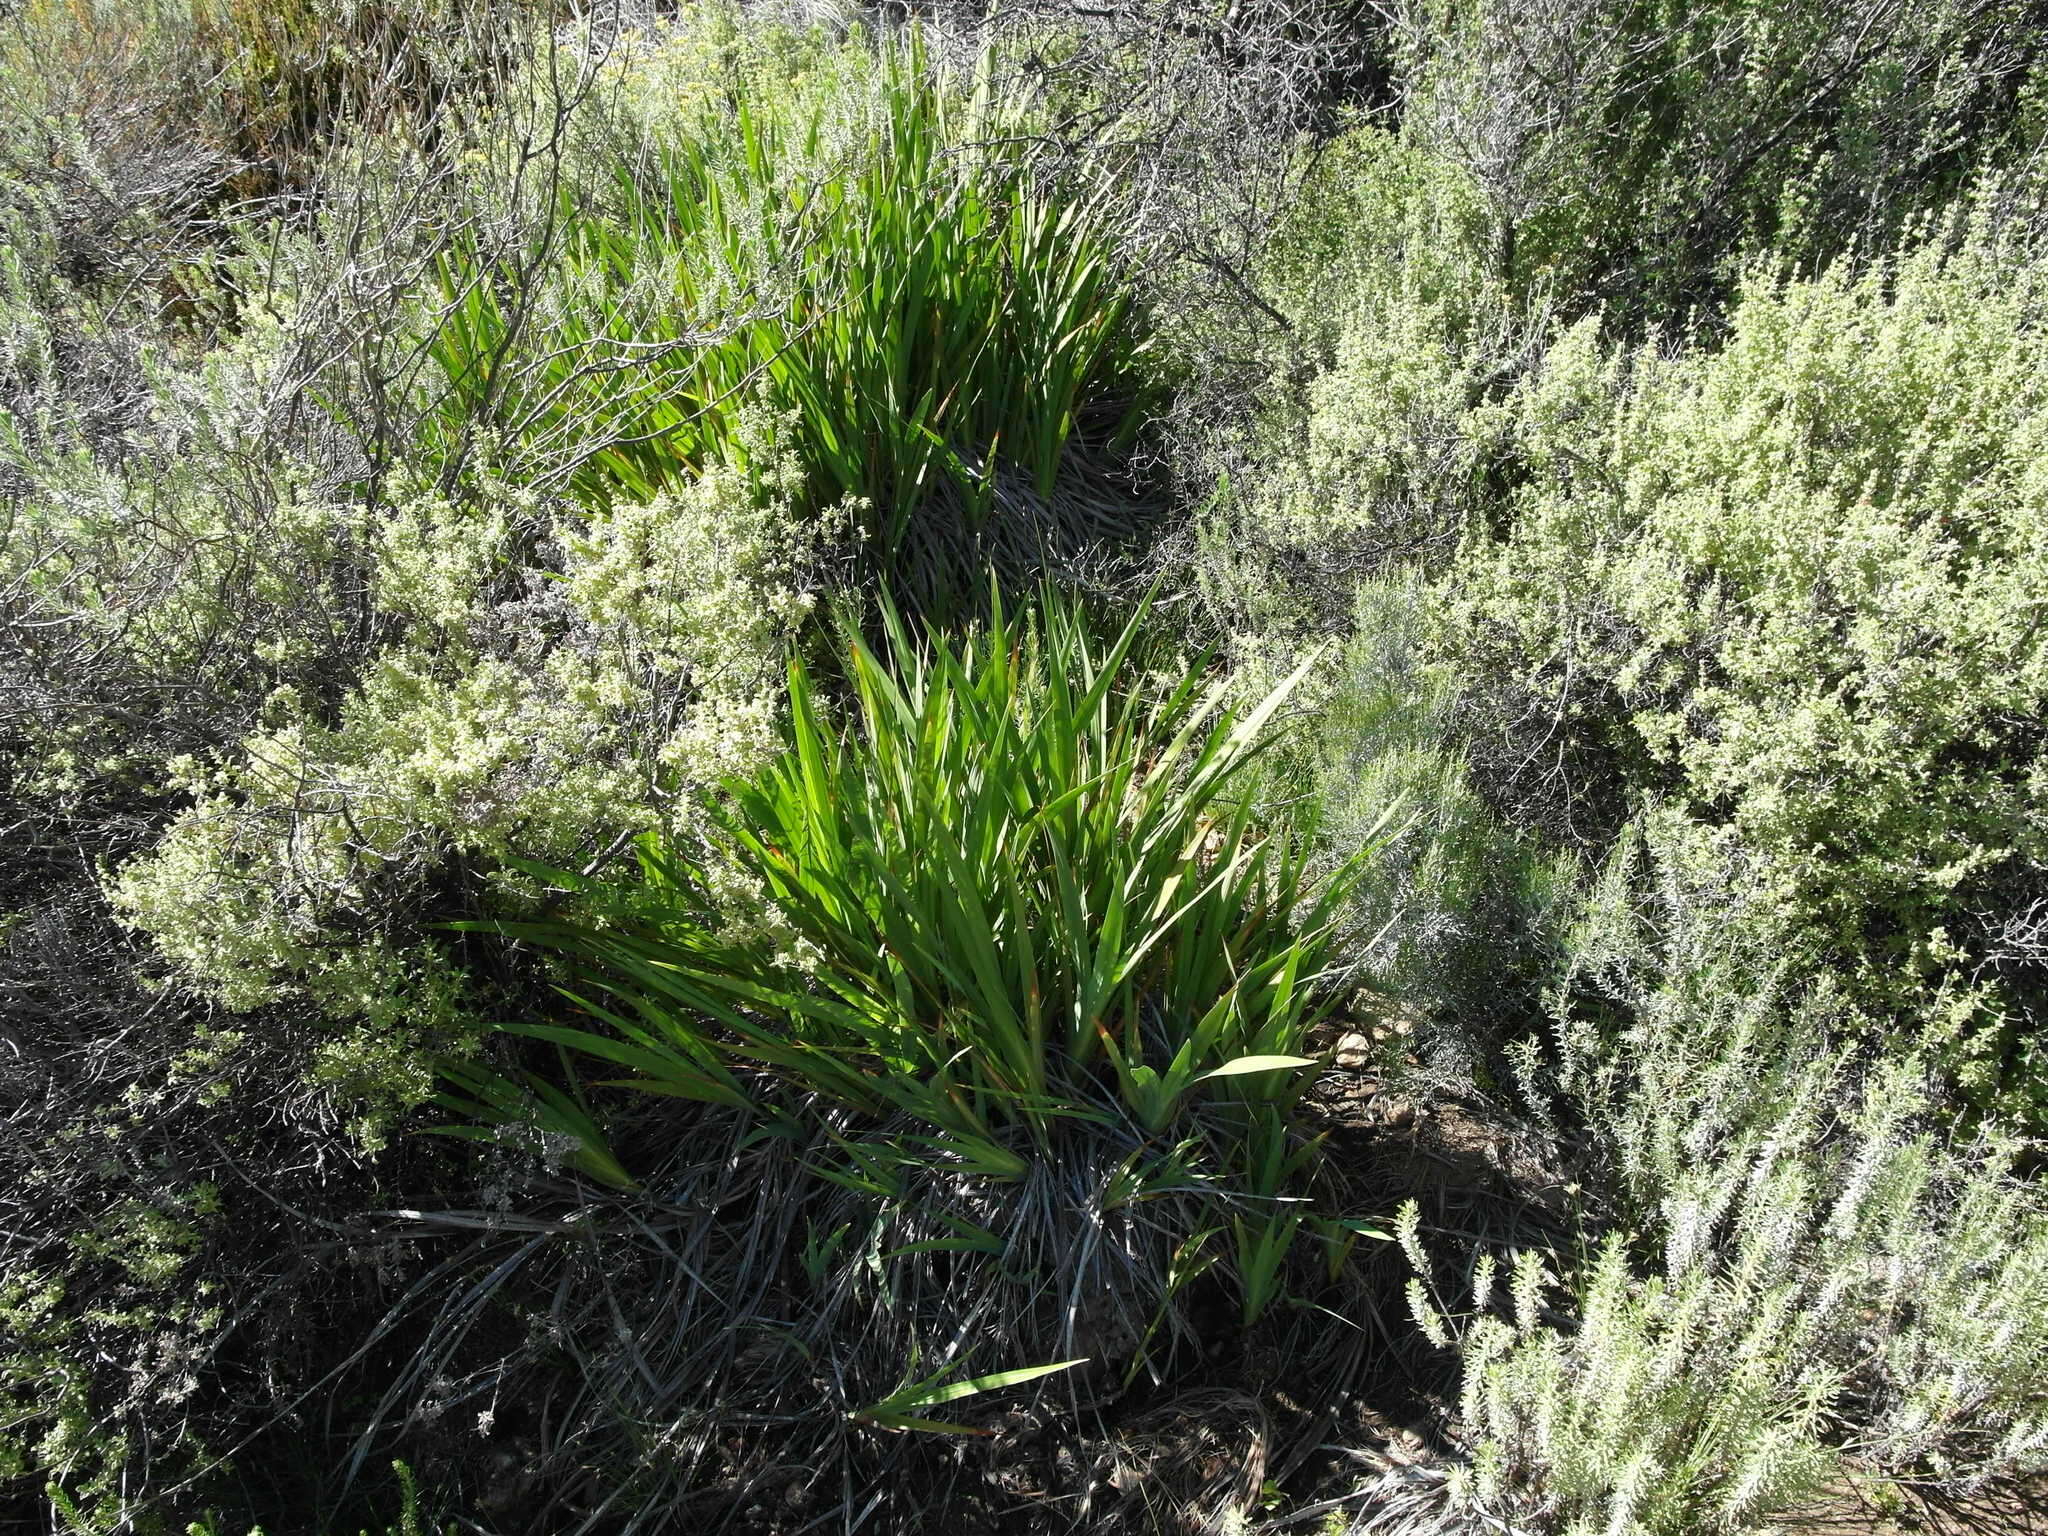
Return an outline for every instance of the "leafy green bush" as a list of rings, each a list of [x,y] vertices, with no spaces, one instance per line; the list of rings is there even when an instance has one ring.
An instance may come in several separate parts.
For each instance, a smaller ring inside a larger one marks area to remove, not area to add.
[[[578,1000],[604,1029],[518,1025],[515,1030],[629,1069],[628,1084],[705,1103],[753,1106],[745,1075],[764,1070],[811,1102],[918,1127],[875,1155],[959,1163],[991,1178],[1018,1179],[1076,1121],[1136,1145],[1179,1146],[1163,1165],[1141,1154],[1132,1164],[1133,1195],[1161,1175],[1213,1177],[1254,1199],[1236,1219],[1246,1320],[1263,1312],[1302,1211],[1256,1203],[1283,1199],[1300,1162],[1286,1114],[1302,1088],[1308,1029],[1325,1010],[1332,913],[1377,845],[1368,835],[1347,865],[1310,888],[1303,845],[1287,831],[1259,832],[1244,788],[1290,680],[1241,720],[1221,707],[1228,680],[1205,683],[1202,665],[1155,683],[1139,672],[1143,611],[1103,646],[1076,611],[1048,593],[1023,624],[998,616],[970,641],[916,640],[892,617],[887,661],[849,631],[845,653],[858,710],[842,736],[800,663],[790,670],[792,742],[779,760],[703,805],[705,849],[662,838],[643,847],[641,882],[595,921],[506,926],[572,959]],[[555,1129],[582,1140],[584,1165],[615,1183],[631,1182],[587,1118],[553,1095]],[[506,1087],[472,1068],[454,1071],[489,1101],[504,1101]]]
[[[644,498],[743,452],[734,424],[755,405],[789,418],[810,506],[853,505],[876,558],[903,583],[926,591],[974,570],[959,546],[985,542],[1022,569],[1056,533],[1124,532],[1126,497],[1070,473],[1084,443],[1098,449],[1125,431],[1137,391],[1135,317],[1096,200],[1039,180],[1013,148],[1023,127],[982,93],[963,100],[912,39],[822,49],[816,39],[791,39],[817,66],[808,73],[727,65],[698,86],[643,159],[617,165],[611,194],[596,205],[588,187],[564,187],[559,214],[544,233],[548,285],[532,313],[506,300],[534,259],[524,252],[500,275],[459,243],[444,256],[430,345],[447,381],[437,400],[443,456],[458,455],[486,427],[523,480],[555,464],[585,499]]]
[[[845,1467],[907,1522],[945,1489],[969,1499],[976,1474],[926,1437],[992,1424],[983,1404],[926,1411],[1059,1363],[1022,1412],[1111,1403],[1134,1379],[1177,1380],[1241,1329],[1285,1352],[1322,1340],[1313,1369],[1341,1374],[1356,1357],[1315,1304],[1356,1282],[1343,1263],[1361,1231],[1293,1108],[1316,1068],[1307,1033],[1330,1006],[1331,917],[1373,850],[1326,882],[1309,879],[1309,842],[1286,825],[1265,829],[1248,794],[1284,689],[1241,718],[1223,706],[1232,680],[1162,652],[1140,615],[1105,641],[1071,604],[1052,595],[967,637],[919,636],[891,617],[882,651],[843,628],[844,716],[803,665],[792,665],[790,739],[780,758],[704,797],[693,831],[644,843],[639,878],[621,883],[552,874],[574,905],[561,919],[486,924],[565,963],[570,1015],[506,1025],[507,1045],[560,1052],[542,1071],[449,1062],[450,1131],[570,1166],[592,1182],[547,1197],[588,1213],[569,1224],[521,1211],[539,1237],[478,1254],[478,1287],[493,1291],[518,1267],[541,1270],[522,1285],[578,1299],[557,1311],[577,1390],[549,1429],[548,1462],[579,1495],[659,1508],[708,1481],[744,1484],[781,1464]],[[419,1383],[459,1369],[561,1388],[562,1362],[536,1345],[501,1363],[435,1353],[412,1368]],[[467,1304],[441,1328],[460,1340]]]

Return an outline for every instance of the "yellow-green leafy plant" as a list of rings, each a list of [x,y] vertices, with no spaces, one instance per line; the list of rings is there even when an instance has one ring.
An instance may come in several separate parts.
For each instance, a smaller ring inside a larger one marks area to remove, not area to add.
[[[390,634],[332,715],[297,689],[281,689],[265,704],[263,728],[231,746],[184,758],[170,770],[191,800],[149,853],[123,867],[112,887],[117,906],[181,972],[239,1010],[300,996],[359,1026],[330,1051],[329,1073],[401,1099],[425,1086],[410,1048],[460,1029],[463,981],[421,926],[464,909],[429,911],[431,884],[457,860],[496,884],[498,898],[517,903],[531,883],[507,870],[507,859],[591,857],[609,841],[673,822],[678,795],[762,760],[774,750],[779,704],[774,682],[783,643],[805,614],[804,537],[732,472],[708,474],[653,501],[559,520],[512,492],[489,511],[429,500],[406,505],[364,533],[372,553],[372,605]]]
[[[798,1463],[852,1469],[885,1508],[911,1513],[968,1474],[931,1438],[985,1430],[1009,1409],[1056,1414],[1183,1374],[1227,1330],[1313,1351],[1315,1373],[1350,1370],[1363,1339],[1330,1339],[1326,1303],[1358,1282],[1345,1257],[1362,1233],[1297,1106],[1318,1065],[1309,1030],[1332,1006],[1333,913],[1374,852],[1317,881],[1309,830],[1260,808],[1256,773],[1287,690],[1238,715],[1231,678],[1167,649],[1148,612],[1106,631],[1051,591],[967,634],[917,630],[886,608],[872,643],[850,619],[833,637],[833,674],[792,663],[784,749],[705,794],[677,832],[643,838],[638,872],[608,879],[527,866],[561,896],[561,916],[469,923],[553,961],[562,1001],[504,1025],[494,1048],[444,1065],[450,1132],[575,1176],[534,1183],[531,1236],[478,1247],[470,1296],[561,1285],[572,1374],[532,1346],[488,1365],[496,1380],[555,1384],[567,1394],[545,1454],[566,1485],[657,1512],[722,1466]],[[473,1306],[420,1298],[441,1313],[400,1387],[415,1393],[460,1365]],[[544,1213],[563,1199],[588,1216],[563,1225]],[[971,1397],[938,1421],[915,1409]]]

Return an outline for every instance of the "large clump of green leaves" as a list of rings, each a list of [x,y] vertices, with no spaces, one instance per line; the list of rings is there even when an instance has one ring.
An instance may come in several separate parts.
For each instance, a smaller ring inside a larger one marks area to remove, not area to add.
[[[483,424],[524,464],[560,471],[587,500],[642,499],[714,462],[747,461],[741,412],[764,408],[794,426],[792,444],[817,507],[850,500],[883,563],[929,561],[926,540],[982,533],[998,502],[1046,507],[1081,427],[1099,446],[1129,428],[1135,394],[1130,290],[1114,258],[1099,197],[1036,177],[1020,152],[999,144],[1011,127],[982,88],[960,91],[940,81],[913,35],[870,52],[863,42],[815,73],[777,81],[736,69],[648,158],[619,166],[605,207],[566,187],[538,251],[522,253],[501,271],[457,247],[443,259],[432,349],[449,386],[437,405],[443,453],[455,453]],[[1110,527],[1118,515],[1104,496],[1067,496],[1057,517]]]
[[[845,1112],[897,1128],[888,1155],[1021,1179],[1078,1125],[1128,1150],[1136,1187],[1154,1164],[1266,1202],[1285,1193],[1304,1156],[1287,1116],[1315,1062],[1305,1054],[1309,1030],[1328,1007],[1333,915],[1364,860],[1315,881],[1301,841],[1258,827],[1250,777],[1292,680],[1240,718],[1200,664],[1157,682],[1139,661],[1143,613],[1105,645],[1067,604],[1047,596],[1024,621],[1001,614],[969,640],[916,639],[891,615],[885,655],[846,629],[843,658],[854,704],[842,729],[804,665],[790,667],[791,743],[778,763],[705,803],[710,832],[702,846],[646,841],[637,882],[592,919],[515,927],[568,957],[574,999],[594,1025],[522,1025],[521,1031],[626,1069],[631,1087],[785,1117]],[[1258,1219],[1237,1222],[1249,1315],[1262,1309],[1303,1212],[1263,1202]],[[628,1179],[584,1109],[556,1090],[545,1118],[580,1145],[585,1168],[618,1183]],[[504,1083],[460,1069],[488,1119],[529,1111]],[[730,892],[748,893],[736,919]]]

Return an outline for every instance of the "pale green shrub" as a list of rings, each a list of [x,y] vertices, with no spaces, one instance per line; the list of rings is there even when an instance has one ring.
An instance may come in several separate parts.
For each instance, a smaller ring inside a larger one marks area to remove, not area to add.
[[[1448,1484],[1452,1500],[1510,1520],[1519,1530],[1670,1533],[1748,1529],[1818,1486],[1835,1462],[1819,1435],[1835,1377],[1800,1351],[1799,1289],[1779,1283],[1758,1295],[1746,1276],[1700,1272],[1643,1280],[1631,1273],[1624,1242],[1610,1238],[1572,1290],[1573,1321],[1561,1328],[1543,1317],[1556,1281],[1535,1251],[1517,1255],[1505,1280],[1511,1298],[1498,1315],[1483,1311],[1455,1335],[1463,1365],[1460,1419],[1472,1459]],[[1447,1347],[1454,1341],[1452,1326],[1416,1288],[1410,1301],[1426,1334]],[[1495,1262],[1489,1254],[1478,1261],[1474,1306],[1495,1301]]]
[[[196,227],[208,200],[220,194],[233,169],[230,122],[208,88],[222,61],[207,46],[189,0],[25,0],[0,17],[0,88],[11,108],[0,128],[0,221],[12,224],[10,235],[30,235],[17,252],[45,276],[119,302],[122,285],[161,283],[198,244]]]
[[[1492,469],[1511,417],[1499,403],[1534,350],[1530,322],[1494,273],[1486,214],[1473,178],[1448,160],[1372,123],[1356,123],[1308,154],[1296,203],[1261,254],[1258,290],[1285,328],[1265,333],[1256,359],[1268,372],[1255,421],[1207,436],[1173,423],[1182,474],[1223,487],[1192,519],[1192,571],[1241,675],[1253,690],[1283,676],[1334,633],[1346,638],[1302,690],[1317,725],[1291,742],[1286,781],[1321,802],[1323,834],[1338,852],[1390,812],[1399,831],[1376,880],[1361,886],[1346,918],[1351,957],[1362,980],[1468,1026],[1527,1006],[1546,913],[1569,883],[1567,867],[1518,841],[1470,782],[1459,729],[1463,668],[1434,644],[1434,603],[1426,576],[1447,566],[1493,502]],[[1190,333],[1185,317],[1164,341],[1185,367],[1226,348],[1225,338]]]
[[[1981,236],[1927,245],[1861,277],[1841,268],[1804,282],[1753,276],[1720,349],[1615,352],[1583,326],[1562,337],[1514,401],[1521,474],[1506,538],[1472,546],[1444,589],[1439,654],[1468,668],[1465,726],[1493,793],[1560,832],[1590,842],[1614,827],[1631,797],[1664,799],[1684,817],[1701,858],[1729,854],[1763,906],[1792,914],[1865,1003],[1924,1032],[1973,1092],[2035,1095],[2034,1012],[2043,948],[2026,915],[2047,890],[2048,828],[2039,807],[2047,767],[2035,723],[2048,703],[2048,645],[2033,617],[2048,596],[2044,268],[2037,256]]]
[[[552,513],[512,492],[492,511],[422,501],[360,532],[369,553],[372,620],[391,633],[331,715],[299,690],[282,688],[266,702],[264,727],[233,746],[172,764],[173,785],[192,799],[153,852],[121,869],[112,889],[116,904],[182,971],[238,1010],[301,994],[335,1017],[367,1021],[329,1066],[383,1072],[392,1053],[456,1027],[461,981],[418,926],[433,914],[432,884],[458,865],[478,870],[486,883],[441,916],[457,916],[487,891],[517,901],[523,881],[489,874],[511,856],[580,864],[625,833],[674,824],[677,796],[758,762],[779,742],[779,673],[785,640],[810,606],[799,565],[807,544],[781,504],[760,505],[737,473],[716,470],[655,501],[588,516]]]
[[[1678,8],[1642,0],[1402,0],[1395,52],[1405,136],[1470,173],[1488,215],[1491,264],[1517,292],[1555,291],[1575,318],[1598,310],[1625,332],[1719,320],[1745,264],[1770,251],[1815,270],[1850,254],[1882,250],[1989,171],[2025,161],[2038,147],[2045,34],[2038,14],[2018,0],[1945,0],[1904,11],[1881,0],[1714,0]]]
[[[1457,169],[1383,131],[1365,126],[1323,152],[1296,220],[1276,242],[1277,281],[1324,366],[1301,389],[1304,412],[1298,442],[1261,488],[1271,499],[1270,528],[1292,546],[1308,550],[1335,537],[1353,559],[1373,566],[1417,558],[1442,562],[1462,534],[1480,488],[1486,442],[1471,413],[1513,371],[1523,335],[1519,312],[1486,261],[1486,231],[1471,184]]]
[[[1374,878],[1354,887],[1343,918],[1349,958],[1369,984],[1436,1018],[1463,1045],[1491,1049],[1516,1012],[1532,1009],[1564,916],[1572,907],[1578,881],[1574,858],[1541,847],[1501,819],[1473,786],[1455,725],[1457,672],[1430,656],[1428,590],[1418,577],[1369,581],[1358,589],[1350,636],[1313,678],[1315,725],[1300,747],[1319,818],[1319,835],[1341,856],[1388,826],[1394,834],[1375,862]]]
[[[1181,472],[1198,482],[1226,479],[1225,489],[1197,521],[1197,569],[1223,622],[1244,636],[1265,636],[1345,624],[1357,582],[1412,562],[1441,567],[1484,505],[1495,420],[1486,403],[1512,382],[1528,349],[1528,327],[1486,260],[1486,228],[1471,179],[1456,167],[1375,126],[1361,124],[1320,150],[1293,212],[1268,247],[1259,280],[1290,330],[1266,346],[1257,418],[1234,434],[1182,443]],[[1168,336],[1181,351],[1200,351],[1201,340]]]
[[[1351,123],[1315,151],[1296,203],[1264,251],[1266,293],[1289,316],[1308,362],[1334,365],[1345,349],[1372,345],[1356,334],[1365,318],[1402,330],[1410,346],[1387,345],[1389,365],[1407,362],[1418,337],[1427,336],[1458,352],[1479,352],[1509,306],[1508,296],[1486,268],[1489,230],[1479,188],[1462,168],[1367,119]]]
[[[1479,1508],[1538,1529],[1679,1531],[1754,1527],[1816,1485],[1844,1455],[1880,1473],[1968,1487],[2048,1466],[2048,1205],[2018,1173],[2023,1143],[1945,1132],[1923,1063],[1874,1061],[1856,1044],[1869,1027],[1829,984],[1787,984],[1801,970],[1786,926],[1729,898],[1727,873],[1692,868],[1664,822],[1649,846],[1629,838],[1587,904],[1554,998],[1554,1045],[1526,1053],[1523,1075],[1533,1103],[1580,1128],[1590,1157],[1579,1177],[1612,1197],[1609,1231],[1584,1237],[1589,1256],[1518,1254],[1499,1303],[1492,1256],[1478,1259],[1472,1320],[1459,1327],[1419,1280],[1410,1298],[1425,1331],[1462,1352],[1461,1422],[1471,1460],[1456,1489]],[[1411,1215],[1404,1225],[1412,1258],[1423,1260]]]
[[[1175,470],[1200,494],[1230,482],[1201,524],[1196,564],[1230,628],[1264,634],[1305,623],[1342,628],[1354,582],[1408,560],[1442,568],[1463,537],[1504,526],[1519,472],[1497,407],[1542,354],[1555,316],[1638,339],[1650,325],[1719,327],[1743,270],[1764,259],[1806,269],[1887,249],[2023,154],[2040,133],[2034,81],[2048,33],[2011,6],[1937,6],[1875,22],[1870,6],[1777,5],[1725,0],[1681,14],[1633,0],[1549,0],[1537,5],[1411,3],[1391,8],[1388,62],[1402,106],[1396,129],[1366,123],[1305,143],[1271,195],[1290,211],[1238,278],[1242,322],[1167,327],[1178,383],[1207,413],[1173,423]]]
[[[1647,847],[1625,839],[1574,937],[1557,993],[1554,1089],[1591,1133],[1621,1220],[1662,1246],[1664,1271],[1678,1276],[1768,1238],[1769,1254],[1731,1272],[1746,1279],[1775,1267],[1807,1289],[1799,1337],[1844,1373],[1844,1395],[1831,1407],[1836,1433],[1848,1449],[1889,1471],[1977,1482],[2041,1465],[2048,1433],[2048,1207],[2024,1172],[2031,1153],[2024,1139],[1994,1124],[1966,1133],[1947,1112],[1926,1057],[1873,1055],[1870,1022],[1802,950],[1797,920],[1745,895],[1729,868],[1703,860],[1679,818],[1653,820]],[[1533,1067],[1525,1075],[1540,1099],[1546,1073]]]
[[[98,452],[73,400],[50,399],[0,429],[0,473],[11,476],[17,497],[0,532],[0,585],[14,618],[0,634],[9,659],[5,682],[13,705],[0,748],[18,792],[67,800],[102,793],[147,794],[169,757],[250,727],[261,699],[287,682],[317,690],[344,644],[352,615],[351,531],[345,514],[307,491],[308,470],[289,458],[265,460],[261,443],[284,342],[282,322],[260,315],[189,370],[174,366],[162,337],[132,337],[121,415],[140,426]]]
[[[456,221],[520,220],[506,162],[528,129],[510,103],[458,174],[425,174],[388,143],[335,168],[334,229],[275,230],[216,261],[217,295],[262,293],[196,356],[173,334],[136,332],[126,435],[113,451],[78,433],[71,401],[33,396],[0,441],[21,500],[0,533],[0,591],[24,621],[6,627],[9,707],[0,760],[14,792],[68,808],[123,802],[168,824],[138,859],[132,830],[108,889],[178,974],[240,1011],[300,996],[357,1025],[325,1063],[342,1080],[413,1096],[422,1085],[410,1054],[419,1041],[457,1033],[467,988],[422,926],[509,893],[487,873],[510,851],[581,864],[622,832],[658,823],[668,796],[751,762],[776,730],[775,668],[807,604],[796,566],[844,521],[835,510],[797,523],[780,427],[736,400],[732,436],[750,471],[713,464],[648,504],[625,500],[594,516],[478,474],[447,494],[380,463],[402,456],[415,427],[354,375],[389,366],[406,310],[390,291],[359,288],[334,244],[429,204]],[[38,391],[54,347],[46,294],[26,276],[3,285],[15,378]],[[426,271],[414,233],[389,230],[392,283]],[[606,102],[577,99],[578,122],[602,128]]]
[[[760,464],[751,484],[720,466],[653,505],[621,504],[598,517],[482,475],[441,494],[405,408],[413,287],[450,226],[520,225],[536,199],[511,176],[522,150],[581,175],[566,146],[544,136],[578,81],[559,58],[524,97],[447,104],[437,151],[344,124],[310,208],[276,224],[246,206],[207,230],[203,264],[189,264],[162,207],[124,214],[105,246],[112,270],[66,273],[67,186],[96,198],[122,188],[84,160],[43,156],[41,117],[0,122],[1,182],[24,163],[54,174],[0,185],[0,768],[0,823],[10,828],[0,901],[0,1291],[15,1329],[0,1350],[0,1469],[9,1509],[28,1508],[54,1480],[48,1519],[94,1530],[180,1522],[215,1500],[252,1518],[329,1499],[351,1425],[311,1452],[287,1405],[309,1392],[335,1394],[409,1259],[347,1245],[308,1249],[306,1220],[341,1222],[476,1174],[443,1143],[386,1140],[427,1087],[425,1052],[466,1042],[477,1010],[506,1008],[525,977],[470,969],[440,920],[531,905],[497,858],[528,850],[583,868],[698,780],[743,765],[776,727],[779,664],[813,578],[795,567],[817,541],[787,518],[774,425],[744,426]],[[159,1209],[169,1170],[215,1178],[226,1210],[175,1276],[145,1226],[101,1217]],[[151,125],[155,97],[65,131],[89,150]],[[138,153],[122,173],[212,167],[205,123],[164,162]],[[119,48],[113,30],[69,44]]]

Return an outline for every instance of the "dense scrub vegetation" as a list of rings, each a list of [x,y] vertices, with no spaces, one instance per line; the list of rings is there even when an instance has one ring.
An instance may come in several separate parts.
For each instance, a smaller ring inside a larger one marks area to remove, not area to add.
[[[2048,24],[2019,0],[1264,4],[842,10],[488,0],[0,0],[0,1526],[25,1531],[1254,1531],[1696,1532],[1751,1529],[1817,1501],[2013,1490],[2048,1469],[2048,1058],[2048,183]]]

